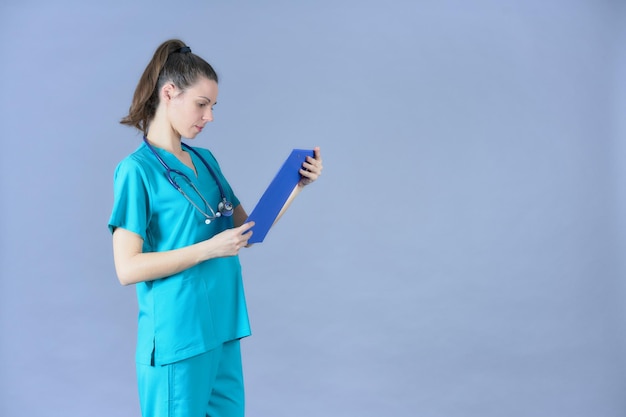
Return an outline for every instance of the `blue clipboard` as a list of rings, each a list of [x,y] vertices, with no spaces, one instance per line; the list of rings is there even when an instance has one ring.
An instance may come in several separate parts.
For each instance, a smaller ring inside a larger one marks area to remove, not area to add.
[[[252,229],[253,234],[248,242],[249,244],[262,242],[273,224],[285,203],[297,185],[301,178],[299,171],[308,156],[314,157],[314,150],[294,149],[285,161],[280,169],[263,194],[255,207],[245,222],[255,221],[255,224]]]

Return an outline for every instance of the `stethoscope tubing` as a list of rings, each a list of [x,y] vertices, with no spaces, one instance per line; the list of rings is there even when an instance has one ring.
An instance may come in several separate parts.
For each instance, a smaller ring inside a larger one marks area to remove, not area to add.
[[[218,213],[212,217],[219,217],[222,215],[228,216],[232,214],[232,204],[227,199],[223,188],[217,175],[202,155],[190,146],[184,143],[181,143],[184,148],[194,153],[201,161],[215,181],[219,190],[221,202],[218,207]],[[145,143],[159,162],[166,170],[166,176],[168,180],[173,187],[184,195],[182,188],[180,187],[172,177],[171,173],[174,173],[183,177],[193,186],[193,184],[187,175],[180,171],[169,167],[165,161],[160,157],[152,145],[148,141],[145,135],[143,139]],[[222,212],[221,206],[226,208],[226,212]],[[203,213],[207,219],[210,217]],[[209,209],[213,212],[212,208]]]

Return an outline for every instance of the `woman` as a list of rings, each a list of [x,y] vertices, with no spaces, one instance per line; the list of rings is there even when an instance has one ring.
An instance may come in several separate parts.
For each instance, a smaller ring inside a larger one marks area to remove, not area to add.
[[[238,252],[247,245],[253,223],[245,223],[247,215],[224,177],[216,160],[208,150],[190,147],[180,141],[182,137],[194,139],[212,119],[218,93],[218,77],[212,67],[179,40],[169,40],[159,46],[139,81],[128,115],[120,123],[138,128],[145,136],[137,150],[120,162],[114,175],[114,204],[109,224],[113,237],[114,260],[117,274],[122,285],[136,284],[139,308],[137,353],[136,357],[140,402],[143,416],[244,416],[244,394],[239,339],[251,335],[242,283]],[[315,148],[315,158],[308,157],[300,172],[302,178],[283,210],[305,185],[317,179],[322,169],[320,150]]]

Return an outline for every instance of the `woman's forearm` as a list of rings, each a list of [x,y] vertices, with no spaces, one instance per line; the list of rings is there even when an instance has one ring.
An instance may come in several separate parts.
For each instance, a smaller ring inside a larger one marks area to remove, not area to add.
[[[179,273],[200,263],[210,259],[237,255],[240,249],[246,246],[251,233],[249,230],[254,223],[249,223],[239,227],[228,229],[207,240],[178,249],[159,252],[142,253],[143,240],[139,235],[118,227],[113,234],[113,247],[115,267],[120,283],[127,285],[163,278]]]
[[[122,229],[117,229],[113,236],[115,265],[119,281],[124,285],[135,284],[139,282],[149,281],[170,276],[192,267],[210,258],[212,253],[206,249],[208,241],[202,242],[182,248],[163,252],[152,252],[142,253],[136,242],[124,235],[132,233]],[[135,247],[124,250],[129,245]]]

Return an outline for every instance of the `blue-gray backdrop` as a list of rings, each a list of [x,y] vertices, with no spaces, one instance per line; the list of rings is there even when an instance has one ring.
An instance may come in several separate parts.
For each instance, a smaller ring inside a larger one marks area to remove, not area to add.
[[[0,416],[86,417],[139,415],[133,363],[137,312],[134,289],[117,284],[107,223],[112,201],[112,173],[118,161],[140,144],[140,136],[117,123],[128,108],[136,82],[158,43],[178,36],[214,65],[222,79],[215,121],[194,143],[212,149],[246,208],[250,211],[291,147],[322,146],[325,164],[324,177],[301,195],[265,242],[241,254],[254,335],[243,342],[249,416],[612,417],[626,416],[625,213],[626,101],[626,3],[618,0],[460,0],[267,2],[153,1],[4,0],[0,6],[0,110],[3,150],[0,154]]]

